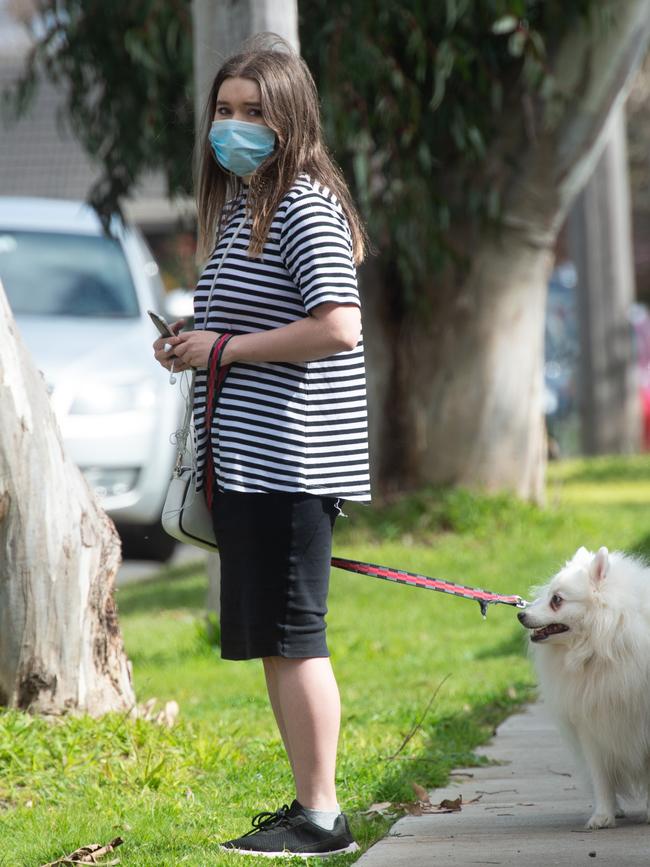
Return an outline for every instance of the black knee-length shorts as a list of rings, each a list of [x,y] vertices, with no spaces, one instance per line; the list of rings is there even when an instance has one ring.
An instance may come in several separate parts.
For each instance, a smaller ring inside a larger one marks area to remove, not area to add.
[[[333,528],[339,510],[337,498],[298,493],[248,493],[216,491],[214,497],[212,517],[221,561],[221,654],[223,658],[236,660],[273,656],[300,658],[328,656],[325,619],[327,608]]]

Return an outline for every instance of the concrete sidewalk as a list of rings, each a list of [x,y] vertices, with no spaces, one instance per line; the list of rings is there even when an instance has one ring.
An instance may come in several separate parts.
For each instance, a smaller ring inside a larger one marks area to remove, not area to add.
[[[144,561],[129,559],[123,560],[116,577],[116,586],[121,586],[155,577],[161,570],[167,566],[173,567],[196,561],[198,569],[205,565],[207,553],[195,547],[178,543],[171,559],[165,564],[154,561]]]
[[[589,788],[577,774],[575,764],[540,703],[504,721],[491,743],[477,752],[498,763],[487,767],[465,769],[455,772],[450,787],[430,792],[431,804],[463,795],[462,812],[404,817],[397,822],[386,837],[365,853],[357,863],[361,867],[421,867],[485,865],[515,865],[529,867],[593,865],[597,867],[650,867],[650,827],[642,818],[643,803],[631,805],[627,818],[618,819],[616,829],[589,831],[583,828],[591,813],[591,796]]]

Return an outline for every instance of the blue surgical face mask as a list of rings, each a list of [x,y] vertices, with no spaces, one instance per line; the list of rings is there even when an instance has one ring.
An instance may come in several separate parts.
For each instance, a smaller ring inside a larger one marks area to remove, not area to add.
[[[222,167],[240,177],[252,174],[273,151],[275,146],[276,136],[272,130],[264,125],[248,122],[227,119],[213,122],[208,137],[216,158]]]

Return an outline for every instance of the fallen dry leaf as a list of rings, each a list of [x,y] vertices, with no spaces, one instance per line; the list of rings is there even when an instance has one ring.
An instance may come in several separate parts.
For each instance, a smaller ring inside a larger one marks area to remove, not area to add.
[[[140,705],[136,709],[136,715],[144,719],[152,719],[153,710],[157,702],[157,698],[153,697],[148,700]]]
[[[421,804],[430,804],[430,800],[429,795],[426,789],[418,784],[412,781],[411,785],[418,799]]]
[[[159,724],[163,724],[169,728],[173,727],[179,714],[179,706],[177,702],[172,700],[166,703],[164,709],[160,711],[154,720]]]
[[[131,712],[131,716],[171,728],[175,723],[178,717],[180,711],[178,703],[172,700],[165,703],[164,708],[159,711],[155,709],[158,700],[154,697],[139,705],[133,708]]]
[[[438,806],[442,809],[447,809],[451,811],[460,811],[462,803],[462,795],[459,795],[457,798],[452,800],[448,799],[443,799]]]
[[[94,864],[101,864],[105,867],[120,864],[119,860],[115,860],[108,862],[97,860],[112,852],[125,841],[120,837],[117,837],[109,843],[103,846],[100,844],[90,844],[80,848],[58,860],[42,865],[42,867],[63,867],[63,865]]]
[[[481,799],[481,794],[469,801],[464,802],[461,794],[455,799],[444,799],[438,804],[432,804],[428,792],[419,784],[412,782],[411,784],[418,799],[412,802],[379,802],[372,804],[363,814],[370,815],[375,814],[385,816],[392,816],[396,814],[403,813],[414,816],[419,816],[427,814],[440,814],[460,812],[465,805],[478,803]]]
[[[401,809],[401,805],[390,802],[378,802],[371,805],[363,814],[366,815],[376,814],[381,815],[391,814],[400,809]]]

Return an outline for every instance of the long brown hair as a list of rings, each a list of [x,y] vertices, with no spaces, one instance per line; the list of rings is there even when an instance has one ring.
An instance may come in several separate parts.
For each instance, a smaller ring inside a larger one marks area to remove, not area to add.
[[[341,172],[334,163],[323,142],[320,120],[318,94],[312,77],[306,64],[284,39],[274,34],[259,34],[246,43],[242,51],[225,62],[214,79],[204,111],[196,147],[199,254],[207,257],[213,248],[227,202],[236,197],[242,188],[241,180],[221,167],[214,157],[208,139],[208,134],[215,115],[217,96],[223,82],[229,78],[240,77],[256,81],[261,91],[261,109],[264,123],[276,133],[277,148],[252,175],[249,189],[248,207],[252,222],[249,256],[260,256],[274,215],[280,203],[301,172],[330,189],[337,198],[347,218],[351,233],[354,259],[357,264],[363,260],[367,244],[367,236]]]

